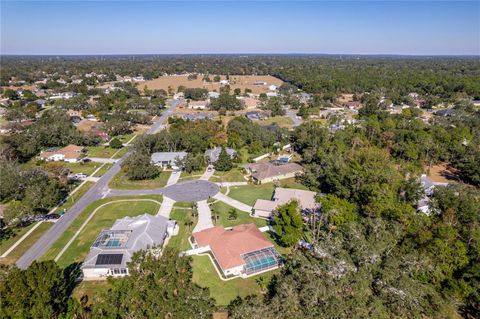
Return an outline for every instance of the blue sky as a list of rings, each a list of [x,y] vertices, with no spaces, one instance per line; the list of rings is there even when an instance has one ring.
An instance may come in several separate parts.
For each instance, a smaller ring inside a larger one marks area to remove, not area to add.
[[[423,55],[480,54],[480,1],[426,1],[381,2],[349,1],[328,2],[324,1],[218,1],[176,2],[156,1],[63,1],[47,2],[7,1],[1,0],[1,54],[130,54],[153,53],[318,53],[341,54],[419,54]]]

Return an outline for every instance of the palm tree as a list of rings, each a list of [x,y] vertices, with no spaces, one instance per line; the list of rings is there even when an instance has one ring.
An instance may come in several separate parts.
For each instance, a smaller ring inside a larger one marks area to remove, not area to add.
[[[238,216],[238,214],[236,210],[237,209],[232,209],[229,211],[229,215],[228,219],[231,220],[236,220]]]
[[[213,211],[212,214],[212,218],[214,222],[215,225],[219,217],[219,214],[217,212]]]
[[[198,206],[196,202],[194,202],[192,206],[191,213],[193,219],[196,219],[198,216]]]
[[[261,293],[264,294],[267,292],[268,282],[265,277],[261,276],[260,277],[256,279],[256,282],[260,288]]]
[[[187,226],[189,231],[190,231],[192,224],[193,226],[193,221],[190,219],[188,219],[184,221],[184,225]]]

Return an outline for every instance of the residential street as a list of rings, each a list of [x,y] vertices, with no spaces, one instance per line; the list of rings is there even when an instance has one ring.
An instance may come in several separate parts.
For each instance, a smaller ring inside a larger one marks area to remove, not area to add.
[[[24,269],[28,267],[33,261],[43,256],[50,247],[80,214],[89,204],[95,201],[108,196],[112,196],[108,187],[109,182],[121,169],[120,165],[127,155],[124,155],[121,159],[116,162],[83,196],[69,209],[67,213],[63,216],[38,240],[34,243],[26,253],[19,258],[16,264],[19,268]],[[169,109],[164,112],[152,126],[146,134],[153,134],[160,130],[165,122],[175,109],[180,102],[179,100],[172,100]],[[122,195],[137,195],[139,191],[122,191]]]

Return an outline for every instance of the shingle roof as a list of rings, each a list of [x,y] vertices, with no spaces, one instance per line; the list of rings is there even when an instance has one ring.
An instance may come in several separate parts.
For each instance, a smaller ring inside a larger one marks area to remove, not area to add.
[[[134,252],[150,247],[163,245],[164,240],[167,232],[167,228],[169,221],[167,218],[158,215],[154,216],[147,214],[135,217],[125,217],[116,221],[110,230],[105,230],[100,233],[99,237],[106,232],[118,231],[128,234],[127,242],[118,246],[100,245],[91,247],[90,251],[83,264],[82,268],[95,268],[98,255],[105,254],[123,254],[123,259],[116,259],[122,262],[117,266],[126,266]],[[132,232],[124,232],[129,230]]]
[[[179,152],[157,152],[152,154],[151,157],[152,162],[156,163],[161,162],[169,162],[174,161],[178,159],[182,159],[187,156],[187,153],[183,151]]]
[[[84,149],[84,147],[71,144],[68,145],[62,148],[56,149],[52,149],[40,152],[40,157],[45,159],[57,154],[62,154],[67,159],[74,159],[79,157]]]
[[[282,165],[276,165],[269,162],[259,163],[250,164],[246,167],[252,172],[252,177],[258,180],[262,180],[267,178],[271,178],[277,176],[285,175],[285,174],[301,172],[304,169],[298,164],[294,163],[290,163]]]
[[[245,261],[242,257],[243,254],[274,246],[254,224],[242,224],[227,230],[219,226],[203,230],[193,234],[193,236],[197,244],[201,247],[209,246],[217,261],[223,270],[229,269],[235,267],[244,265]]]

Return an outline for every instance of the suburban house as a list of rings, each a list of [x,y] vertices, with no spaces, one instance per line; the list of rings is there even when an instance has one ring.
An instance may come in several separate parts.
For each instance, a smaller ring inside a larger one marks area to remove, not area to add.
[[[294,163],[281,164],[268,162],[263,162],[259,163],[253,163],[246,166],[246,171],[252,178],[255,183],[265,183],[294,177],[303,171],[303,167],[298,164]]]
[[[181,168],[177,165],[179,161],[183,161],[186,157],[187,153],[183,151],[181,152],[157,152],[152,154],[151,156],[151,160],[152,164],[165,168],[170,167],[176,170]]]
[[[346,105],[349,109],[356,109],[360,108],[361,104],[361,102],[359,101],[349,101],[351,102],[347,102]]]
[[[207,108],[209,104],[209,102],[205,100],[201,101],[190,101],[188,104],[188,108],[194,109],[198,109],[203,110]]]
[[[206,157],[209,164],[211,164],[215,163],[218,159],[219,156],[222,149],[221,147],[214,147],[216,148],[206,150],[205,153],[205,157]],[[225,149],[227,153],[232,159],[236,156],[236,152],[234,149],[230,148],[227,148]]]
[[[448,183],[442,182],[434,182],[429,179],[428,178],[425,174],[422,174],[420,178],[420,182],[422,186],[423,190],[423,196],[417,203],[417,211],[424,212],[422,213],[429,214],[430,212],[430,208],[429,206],[430,202],[430,198],[433,194],[436,187],[444,187],[448,186]]]
[[[217,98],[221,95],[220,94],[219,92],[211,91],[209,92],[208,93],[208,97],[211,98]]]
[[[257,111],[253,111],[249,112],[246,112],[245,115],[248,118],[253,121],[258,120],[262,120],[268,117],[265,113]]]
[[[127,217],[117,220],[111,228],[101,232],[90,249],[90,251],[82,265],[82,269],[85,279],[103,279],[109,276],[120,277],[130,274],[126,263],[130,262],[132,255],[139,250],[149,249],[160,254],[163,244],[168,237],[174,234],[176,223],[165,217],[158,215],[154,216],[147,214],[135,217]]]
[[[76,125],[77,129],[82,132],[90,132],[97,136],[101,139],[105,141],[106,141],[110,140],[110,136],[103,130],[104,124],[103,122],[96,121],[88,119],[84,119],[80,120]]]
[[[299,204],[301,211],[312,211],[317,210],[318,206],[315,199],[316,193],[311,191],[305,190],[286,188],[279,188],[281,187],[275,189],[271,200],[257,199],[253,208],[253,215],[256,216],[266,218],[270,217],[273,212],[280,206],[286,204],[292,200],[296,200]]]
[[[62,148],[51,148],[41,152],[39,156],[40,160],[51,161],[63,161],[71,163],[75,163],[81,161],[81,157],[83,150],[84,152],[84,147],[70,144]]]
[[[213,114],[204,112],[201,112],[197,113],[183,113],[174,115],[178,118],[181,118],[185,120],[188,120],[193,121],[209,119],[213,118]]]
[[[281,265],[281,257],[275,250],[274,246],[254,224],[241,224],[228,229],[218,226],[202,230],[193,234],[195,248],[202,248],[211,252],[224,277],[240,276],[244,278],[262,272],[277,268]]]

